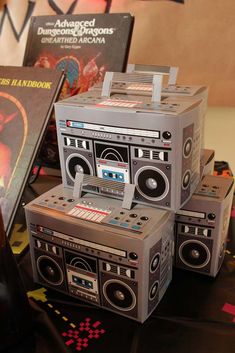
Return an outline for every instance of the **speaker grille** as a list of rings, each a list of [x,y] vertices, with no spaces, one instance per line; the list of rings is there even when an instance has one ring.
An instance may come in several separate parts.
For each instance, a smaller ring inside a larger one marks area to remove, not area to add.
[[[100,282],[102,290],[102,305],[107,308],[116,312],[120,312],[122,315],[130,317],[137,318],[138,316],[138,282],[127,278],[122,278],[112,273],[102,271],[100,274]]]
[[[135,278],[135,271],[132,269],[131,269],[124,267],[118,265],[113,263],[107,262],[103,262],[102,266],[103,270],[104,271],[112,273],[119,275],[123,277],[125,277],[133,279]]]
[[[162,200],[168,194],[169,190],[169,182],[165,174],[159,169],[155,167],[151,167],[147,166],[143,167],[138,170],[135,176],[135,180],[136,188],[141,195],[145,198],[149,200],[155,201]]]
[[[164,151],[161,151],[143,148],[134,148],[134,156],[137,158],[142,159],[164,161],[168,161],[168,152]]]
[[[62,258],[59,256],[53,255],[44,251],[37,249],[39,248],[34,248],[30,250],[33,251],[33,256],[35,260],[34,280],[42,285],[57,289],[66,293],[67,291],[67,286],[65,277],[64,272],[65,274]]]
[[[212,248],[213,240],[205,238],[199,240],[195,239],[191,239],[187,236],[178,235],[177,245],[176,260],[176,264],[178,267],[188,269],[193,271],[202,272],[209,272],[210,268]]]
[[[78,139],[71,137],[66,136],[65,138],[64,136],[64,145],[67,146],[73,147],[76,148],[85,149],[89,149],[89,142],[84,140]]]
[[[212,229],[204,227],[197,227],[197,226],[181,224],[179,227],[179,229],[180,233],[193,235],[207,237],[211,237],[212,233]]]

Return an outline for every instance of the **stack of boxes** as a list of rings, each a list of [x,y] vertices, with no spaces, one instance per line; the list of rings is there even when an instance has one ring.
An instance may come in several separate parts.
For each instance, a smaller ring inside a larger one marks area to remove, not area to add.
[[[143,322],[156,307],[168,287],[172,277],[172,265],[212,276],[217,275],[223,259],[233,194],[233,179],[213,176],[214,150],[204,150],[204,121],[207,103],[207,88],[200,86],[182,86],[175,83],[177,70],[154,67],[140,67],[131,65],[126,73],[106,73],[103,86],[96,86],[89,92],[55,103],[55,111],[60,160],[63,184],[51,190],[26,206],[26,215],[30,238],[30,247],[35,281],[138,321]],[[167,85],[163,86],[163,74],[170,73]]]

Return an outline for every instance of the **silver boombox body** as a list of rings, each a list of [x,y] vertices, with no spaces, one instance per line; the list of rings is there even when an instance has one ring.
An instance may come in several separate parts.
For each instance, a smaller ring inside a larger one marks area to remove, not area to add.
[[[34,279],[37,283],[99,306],[138,321],[143,322],[156,307],[163,296],[171,280],[172,276],[174,226],[174,214],[169,211],[138,205],[129,210],[122,208],[120,200],[108,198],[92,194],[87,194],[79,199],[74,199],[72,190],[59,185],[25,206],[27,225],[30,235],[30,250],[32,262]]]
[[[103,187],[95,188],[87,187],[86,191],[97,193],[110,197],[123,198],[123,193],[113,193],[105,184],[105,180],[134,184],[136,188],[133,201],[155,207],[176,211],[191,197],[200,179],[200,156],[201,152],[200,133],[200,121],[202,105],[202,101],[187,102],[182,100],[166,98],[158,101],[148,96],[117,94],[106,97],[101,96],[99,91],[95,90],[60,101],[55,104],[55,112],[61,168],[64,187],[73,187],[77,172],[97,176],[103,179]],[[116,75],[128,75],[127,80],[133,80],[132,75],[122,74]]]
[[[176,224],[175,229],[176,233],[175,246],[175,263],[176,267],[200,273],[214,277],[216,276],[222,264],[226,248],[226,241],[232,204],[234,189],[234,182],[232,178],[226,178],[218,176],[206,175],[199,184],[191,199],[177,212],[175,220]]]

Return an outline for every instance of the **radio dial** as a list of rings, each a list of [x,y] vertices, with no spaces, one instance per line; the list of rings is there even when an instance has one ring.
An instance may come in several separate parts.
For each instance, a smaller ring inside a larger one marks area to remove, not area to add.
[[[129,255],[130,259],[133,260],[137,260],[138,259],[138,255],[134,252],[131,252]]]
[[[132,218],[136,218],[137,216],[137,214],[131,213],[130,216]]]
[[[171,137],[171,133],[169,131],[165,131],[162,133],[162,137],[166,140],[170,139]]]
[[[149,219],[147,216],[144,216],[140,217],[141,220],[146,221]]]
[[[212,221],[213,220],[215,220],[216,216],[214,213],[210,213],[209,215],[208,213],[208,219]]]

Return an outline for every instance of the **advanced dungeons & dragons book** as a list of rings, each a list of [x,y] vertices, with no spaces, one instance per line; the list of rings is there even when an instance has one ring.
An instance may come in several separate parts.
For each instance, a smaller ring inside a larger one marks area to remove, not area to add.
[[[116,13],[112,14],[86,14],[34,16],[31,18],[23,63],[24,66],[33,66],[57,69],[64,71],[66,78],[60,97],[61,99],[87,91],[91,87],[96,83],[103,81],[104,76],[106,71],[111,71],[124,72],[127,64],[134,22],[134,17],[127,13]],[[39,157],[39,164],[55,168],[59,168],[59,158],[55,122],[54,118],[52,118],[46,136],[46,141]]]
[[[7,234],[9,231],[21,197],[26,184],[32,169],[34,161],[41,146],[49,120],[53,110],[53,104],[57,99],[62,87],[64,80],[64,74],[58,70],[45,70],[41,68],[31,67],[7,67],[0,66],[0,206],[2,210],[4,225]]]
[[[32,16],[30,24],[23,63],[24,66],[38,66],[46,68],[53,68],[64,70],[66,75],[66,79],[63,90],[63,98],[79,93],[86,92],[93,84],[103,80],[105,71],[112,71],[123,72],[126,68],[131,40],[134,21],[134,17],[127,13],[116,14],[89,14],[42,16]]]

